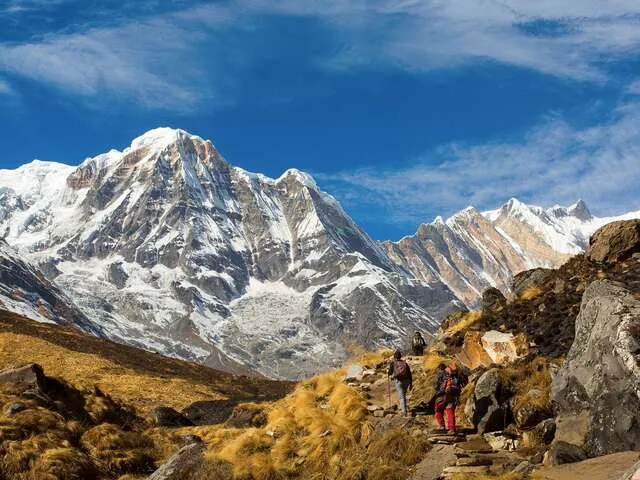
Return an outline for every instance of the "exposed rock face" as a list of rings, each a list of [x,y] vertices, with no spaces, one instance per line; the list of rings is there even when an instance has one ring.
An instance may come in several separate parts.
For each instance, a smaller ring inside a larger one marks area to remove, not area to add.
[[[502,365],[514,361],[527,355],[529,351],[528,341],[526,335],[522,334],[514,335],[511,333],[506,333],[493,330],[487,332],[465,331],[464,342],[461,349],[456,355],[457,360],[468,368],[474,369],[480,366],[488,367],[493,364]]]
[[[614,263],[630,257],[635,253],[640,252],[640,220],[616,221],[606,225],[600,229],[591,237],[589,247],[586,253],[587,257],[592,261],[600,263]]]
[[[514,361],[527,355],[529,351],[529,343],[526,335],[522,334],[514,335],[511,333],[504,333],[496,331],[487,331],[481,338],[482,345],[493,363],[501,365],[510,362]]]
[[[514,297],[520,297],[527,289],[538,286],[546,282],[548,278],[553,275],[553,270],[544,268],[534,268],[536,269],[527,270],[514,276],[511,286],[511,292]]]
[[[51,322],[66,325],[73,325],[96,335],[101,335],[100,327],[89,320],[66,294],[53,282],[47,279],[42,271],[23,258],[4,241],[0,239],[0,308],[18,313],[32,319],[43,322]]]
[[[620,451],[640,448],[640,359],[638,355],[640,348],[640,302],[622,285],[600,280],[590,284],[584,293],[580,312],[576,320],[576,336],[565,363],[553,380],[552,387],[552,398],[557,415],[557,429],[556,438],[583,447],[589,456],[597,456]]]

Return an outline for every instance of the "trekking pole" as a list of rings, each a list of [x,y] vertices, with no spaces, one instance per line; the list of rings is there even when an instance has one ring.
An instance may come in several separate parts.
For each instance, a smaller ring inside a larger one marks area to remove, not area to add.
[[[388,389],[388,408],[391,408],[391,389],[390,382],[390,378],[388,375],[387,379]]]

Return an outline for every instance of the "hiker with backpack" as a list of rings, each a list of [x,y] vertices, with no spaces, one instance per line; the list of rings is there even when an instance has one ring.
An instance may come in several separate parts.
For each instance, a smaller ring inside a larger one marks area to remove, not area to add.
[[[456,425],[455,410],[461,389],[461,385],[456,364],[452,363],[449,367],[445,367],[444,370],[439,369],[436,384],[435,407],[435,418],[440,430],[443,431],[447,430],[451,434],[455,434]],[[446,412],[446,424],[444,416]],[[440,367],[445,366],[442,363]]]
[[[421,356],[424,354],[424,350],[426,346],[426,342],[420,332],[416,331],[413,337],[412,342],[412,348],[414,356]]]
[[[403,415],[408,415],[406,393],[413,388],[412,377],[411,371],[409,365],[402,358],[402,353],[398,350],[395,351],[393,361],[390,363],[388,371],[388,383],[390,378],[394,379],[399,398],[399,404],[400,410]]]

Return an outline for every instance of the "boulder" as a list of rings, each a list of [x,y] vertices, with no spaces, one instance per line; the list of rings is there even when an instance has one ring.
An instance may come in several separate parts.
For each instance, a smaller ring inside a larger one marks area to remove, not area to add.
[[[593,234],[590,239],[589,246],[586,251],[586,257],[593,262],[602,263],[613,263],[618,262],[630,257],[635,253],[640,252],[640,219],[618,221],[610,223],[602,227]]]
[[[183,480],[195,467],[199,465],[202,460],[202,443],[193,443],[182,448],[165,463],[153,473],[149,476],[148,480]]]
[[[482,333],[477,331],[466,331],[464,337],[464,342],[460,351],[455,355],[458,362],[468,368],[473,369],[477,368],[480,366],[488,367],[492,364],[492,360],[488,353],[485,350],[482,343]]]
[[[42,366],[32,363],[20,367],[12,368],[8,368],[0,371],[0,384],[5,384],[9,385],[12,392],[25,397],[31,397],[49,401],[49,398],[46,392],[46,378]]]
[[[502,382],[499,369],[494,368],[483,374],[478,380],[475,386],[473,397],[473,406],[466,405],[465,412],[471,413],[470,417],[479,434],[502,430],[510,423],[512,418],[510,410],[507,404],[502,401]]]
[[[549,466],[552,465],[557,465],[569,463],[573,463],[585,460],[587,457],[583,449],[576,445],[562,441],[557,441],[552,444],[550,449],[545,456],[544,464]]]
[[[154,408],[151,412],[151,420],[154,425],[162,427],[172,427],[193,426],[194,424],[182,414],[170,407],[161,406]]]
[[[498,288],[492,287],[483,292],[481,300],[481,305],[482,311],[491,312],[496,312],[502,310],[506,306],[507,302],[506,298],[502,292]]]
[[[572,443],[583,448],[590,457],[623,451],[640,449],[640,349],[640,301],[621,285],[604,280],[599,280],[590,284],[585,291],[575,325],[575,338],[564,364],[553,378],[551,392],[556,418],[556,440]]]
[[[501,365],[516,360],[525,356],[529,353],[529,342],[525,334],[514,335],[511,333],[503,333],[495,330],[491,330],[482,335],[481,340],[482,346],[491,359],[492,363]]]
[[[207,401],[197,401],[182,410],[182,414],[195,425],[212,425],[224,423],[232,413],[236,403],[231,400],[211,400]]]
[[[550,408],[546,406],[548,399],[544,398],[547,394],[537,389],[533,389],[528,392],[523,400],[519,402],[521,405],[513,409],[513,414],[517,427],[522,430],[528,430],[533,428],[541,422],[546,419],[553,417],[553,413]]]
[[[549,418],[541,422],[532,429],[522,432],[522,438],[524,446],[531,448],[548,445],[553,441],[555,436],[556,426],[554,419]]]

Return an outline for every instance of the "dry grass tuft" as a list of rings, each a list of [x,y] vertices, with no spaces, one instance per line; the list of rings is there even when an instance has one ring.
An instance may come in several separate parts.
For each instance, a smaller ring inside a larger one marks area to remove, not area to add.
[[[549,368],[549,359],[539,356],[532,361],[522,362],[510,365],[501,370],[502,377],[506,387],[514,394],[514,399],[513,410],[516,411],[526,404],[532,404],[538,407],[547,409],[551,408],[550,396],[551,382],[551,376]],[[533,390],[539,390],[543,394],[539,396],[528,395]]]
[[[93,464],[87,455],[76,449],[72,448],[56,448],[47,450],[36,460],[32,471],[34,480],[90,480],[96,478],[97,473]]]
[[[81,445],[89,454],[102,471],[110,475],[121,475],[127,473],[148,473],[154,469],[153,452],[154,446],[151,438],[136,432],[127,432],[114,425],[108,424],[102,424],[85,432],[81,439]]]
[[[447,329],[445,333],[447,335],[452,335],[462,331],[466,330],[473,325],[478,322],[481,317],[481,311],[470,311],[465,313],[459,321]]]
[[[525,480],[526,477],[519,473],[506,473],[498,475],[482,474],[472,474],[469,473],[465,474],[454,474],[453,480]]]
[[[525,301],[532,300],[538,297],[543,293],[542,289],[536,286],[531,286],[523,291],[521,295],[520,294],[520,299]]]

